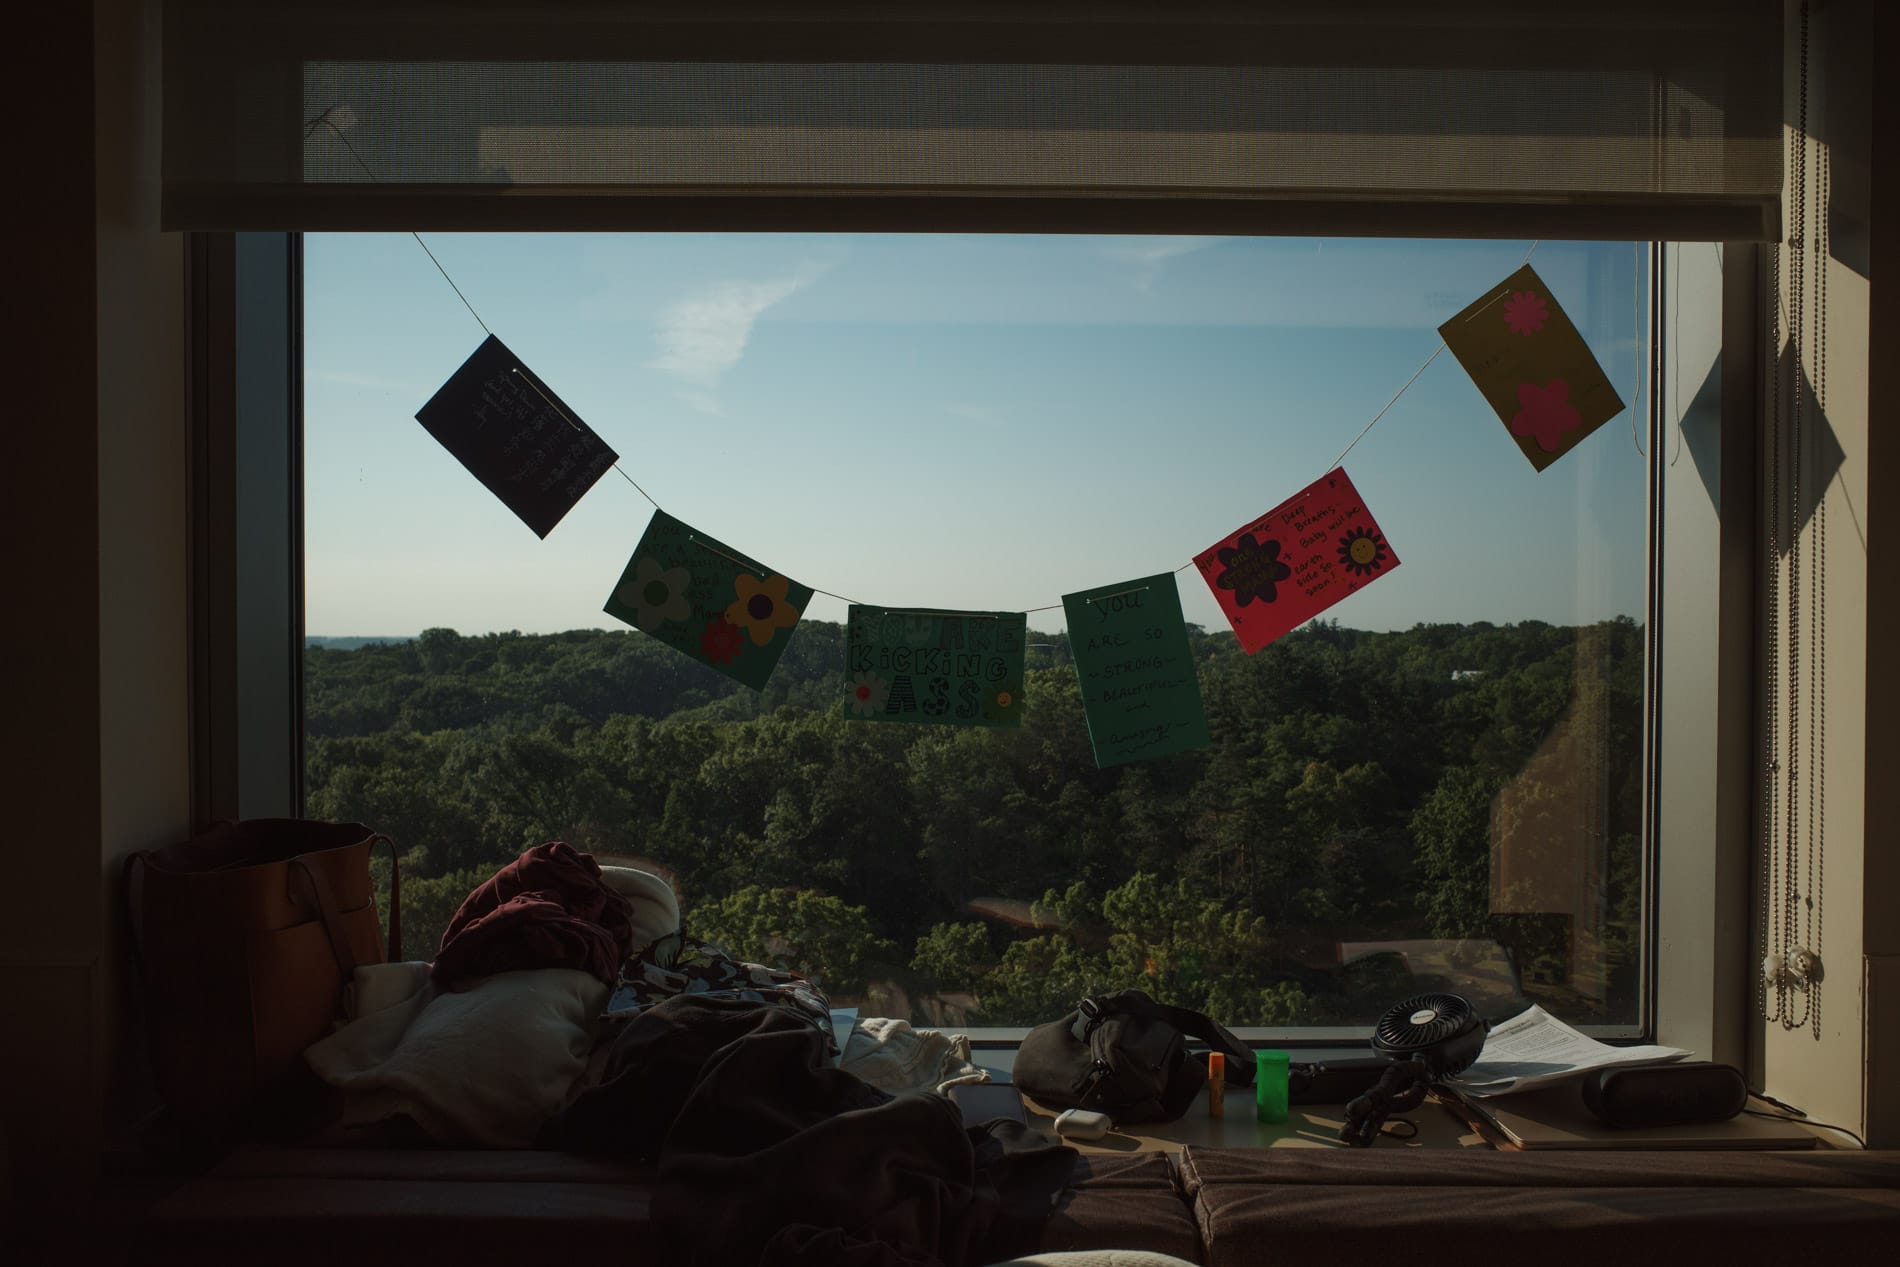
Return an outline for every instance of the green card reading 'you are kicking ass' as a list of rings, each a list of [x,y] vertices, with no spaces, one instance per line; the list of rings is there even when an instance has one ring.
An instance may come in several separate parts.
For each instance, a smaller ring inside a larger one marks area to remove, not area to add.
[[[1210,738],[1174,574],[1166,573],[1063,596],[1063,604],[1092,746],[1098,768],[1208,746]]]
[[[646,531],[603,609],[608,613],[755,690],[763,689],[814,592],[656,509]]]
[[[1020,727],[1023,711],[1025,614],[1018,612],[888,609],[855,604],[848,607],[845,696],[842,707],[846,719],[990,727]]]

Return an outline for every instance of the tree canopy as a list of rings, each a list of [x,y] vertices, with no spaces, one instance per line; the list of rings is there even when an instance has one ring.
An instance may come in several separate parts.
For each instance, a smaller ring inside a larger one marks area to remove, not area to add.
[[[1032,633],[1024,721],[1019,730],[892,725],[843,718],[843,627],[803,621],[764,692],[755,693],[633,631],[464,635],[432,628],[413,641],[306,650],[307,813],[376,826],[404,848],[404,921],[428,954],[462,895],[523,849],[553,838],[665,874],[676,887],[689,929],[745,956],[814,974],[837,1001],[923,1022],[1016,1026],[1054,1018],[1089,992],[1130,985],[1237,1025],[1368,1022],[1408,987],[1478,988],[1455,967],[1471,957],[1502,963],[1503,987],[1577,1020],[1634,1019],[1637,987],[1643,630],[1621,618],[1590,626],[1439,624],[1377,634],[1317,621],[1246,657],[1229,634],[1189,630],[1213,739],[1209,748],[1145,763],[1096,769],[1065,635]]]

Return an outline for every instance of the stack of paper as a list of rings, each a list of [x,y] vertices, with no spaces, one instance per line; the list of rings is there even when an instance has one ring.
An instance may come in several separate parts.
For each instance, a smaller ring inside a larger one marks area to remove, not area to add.
[[[1657,1045],[1616,1047],[1593,1040],[1534,1006],[1491,1030],[1477,1062],[1448,1084],[1467,1097],[1482,1097],[1522,1091],[1572,1078],[1586,1071],[1603,1067],[1675,1061],[1692,1053],[1683,1049]]]

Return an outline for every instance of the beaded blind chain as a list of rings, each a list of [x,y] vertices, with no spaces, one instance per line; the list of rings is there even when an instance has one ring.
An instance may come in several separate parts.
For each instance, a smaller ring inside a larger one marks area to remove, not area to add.
[[[1771,675],[1763,706],[1760,922],[1764,951],[1757,997],[1761,1015],[1788,1030],[1808,1028],[1820,1039],[1821,964],[1826,816],[1826,472],[1804,491],[1804,457],[1815,430],[1807,425],[1811,411],[1825,409],[1828,152],[1811,144],[1808,131],[1809,9],[1805,0],[1799,11],[1800,57],[1797,121],[1789,136],[1790,216],[1786,334],[1790,369],[1784,428],[1779,364],[1782,334],[1779,248],[1769,252],[1770,324],[1769,408],[1766,421],[1767,535],[1764,665]],[[1784,456],[1789,471],[1784,501],[1779,469]],[[1814,503],[1803,525],[1804,492]],[[1804,609],[1807,619],[1805,661],[1802,646]],[[1782,617],[1784,554],[1786,618]],[[1806,722],[1801,709],[1805,676]],[[1811,272],[1814,304],[1808,304]],[[1803,375],[1812,356],[1812,377]],[[1809,207],[1810,188],[1818,205]]]

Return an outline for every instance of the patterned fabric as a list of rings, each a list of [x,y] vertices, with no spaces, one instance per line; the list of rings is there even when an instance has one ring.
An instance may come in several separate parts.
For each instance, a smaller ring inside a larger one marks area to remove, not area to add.
[[[629,1020],[665,999],[683,995],[770,1003],[784,1007],[825,1034],[832,1054],[840,1052],[827,996],[807,979],[795,973],[739,960],[721,947],[684,934],[660,942],[623,966],[618,985],[609,1001],[604,1020],[610,1027]]]

